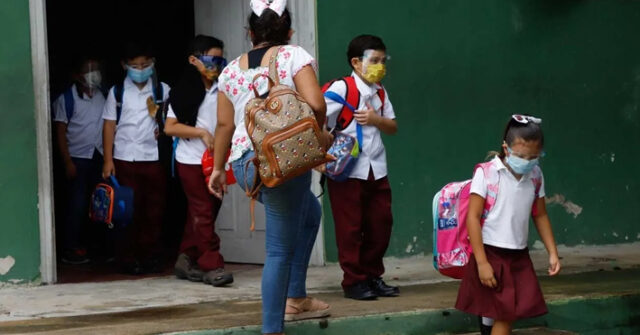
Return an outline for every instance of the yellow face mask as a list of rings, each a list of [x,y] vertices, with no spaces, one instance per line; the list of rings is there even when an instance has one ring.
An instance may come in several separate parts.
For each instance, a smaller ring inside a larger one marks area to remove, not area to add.
[[[372,83],[378,83],[383,79],[386,74],[386,68],[385,64],[380,63],[378,64],[372,64],[367,66],[366,71],[363,75],[364,78],[367,82]]]

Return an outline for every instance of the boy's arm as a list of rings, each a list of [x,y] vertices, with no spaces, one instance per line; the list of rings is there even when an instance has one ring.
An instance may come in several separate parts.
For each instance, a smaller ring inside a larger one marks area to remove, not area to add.
[[[382,132],[388,135],[393,135],[397,133],[398,128],[393,107],[389,99],[388,94],[385,88],[385,95],[381,115],[379,115],[371,105],[367,103],[367,109],[363,111],[356,111],[355,118],[360,124],[365,125],[375,126]]]
[[[214,139],[212,134],[205,129],[191,126],[180,123],[176,118],[169,116],[166,119],[164,131],[166,135],[170,136],[174,136],[187,139],[194,138],[200,138],[209,150],[213,150],[213,143]]]
[[[537,230],[549,254],[549,262],[550,266],[547,273],[552,276],[558,274],[561,268],[556,243],[553,234],[552,229],[546,208],[545,199],[544,197],[540,197],[535,200],[537,208],[537,214],[533,219]]]
[[[63,159],[65,164],[65,170],[67,178],[71,179],[75,177],[76,173],[75,166],[71,158],[70,153],[68,148],[68,144],[66,134],[68,125],[64,122],[56,121],[55,124],[57,144],[58,144],[58,148]]]
[[[105,118],[103,129],[103,143],[104,161],[102,177],[105,179],[111,175],[115,175],[115,169],[113,159],[113,150],[116,124],[116,120],[106,120]]]
[[[115,175],[115,169],[113,161],[113,151],[117,117],[116,112],[116,103],[113,89],[111,89],[108,94],[105,104],[103,112],[104,125],[103,126],[103,155],[104,159],[102,177],[105,179],[111,175]]]

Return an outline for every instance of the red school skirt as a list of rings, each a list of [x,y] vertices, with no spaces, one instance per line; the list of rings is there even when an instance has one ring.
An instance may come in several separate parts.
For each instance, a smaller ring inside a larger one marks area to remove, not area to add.
[[[498,283],[498,288],[490,288],[485,286],[480,282],[476,260],[473,256],[466,267],[459,291],[455,307],[460,310],[475,315],[487,317],[501,321],[513,321],[526,318],[536,317],[547,313],[547,307],[529,255],[528,249],[518,250],[506,249],[484,245],[487,258],[494,271],[494,275]]]

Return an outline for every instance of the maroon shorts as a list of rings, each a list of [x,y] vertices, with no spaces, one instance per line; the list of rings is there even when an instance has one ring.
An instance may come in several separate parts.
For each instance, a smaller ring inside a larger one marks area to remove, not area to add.
[[[519,250],[504,249],[486,245],[484,246],[488,261],[494,270],[494,275],[498,283],[498,288],[490,288],[482,285],[479,279],[478,269],[475,257],[472,257],[465,269],[465,273],[460,287],[455,308],[471,314],[487,317],[501,321],[514,321],[519,319],[536,317],[547,313],[547,308],[530,258],[528,249]]]

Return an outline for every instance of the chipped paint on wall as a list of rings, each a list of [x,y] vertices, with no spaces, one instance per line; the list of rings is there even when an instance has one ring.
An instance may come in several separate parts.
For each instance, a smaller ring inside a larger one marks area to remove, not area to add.
[[[15,259],[10,255],[4,258],[0,258],[0,275],[6,275],[12,269],[15,264]]]
[[[554,195],[545,199],[546,205],[556,204],[560,205],[565,208],[565,210],[568,214],[572,214],[576,218],[582,213],[583,209],[582,207],[574,203],[569,200],[566,200],[565,196],[560,194],[554,194]]]

